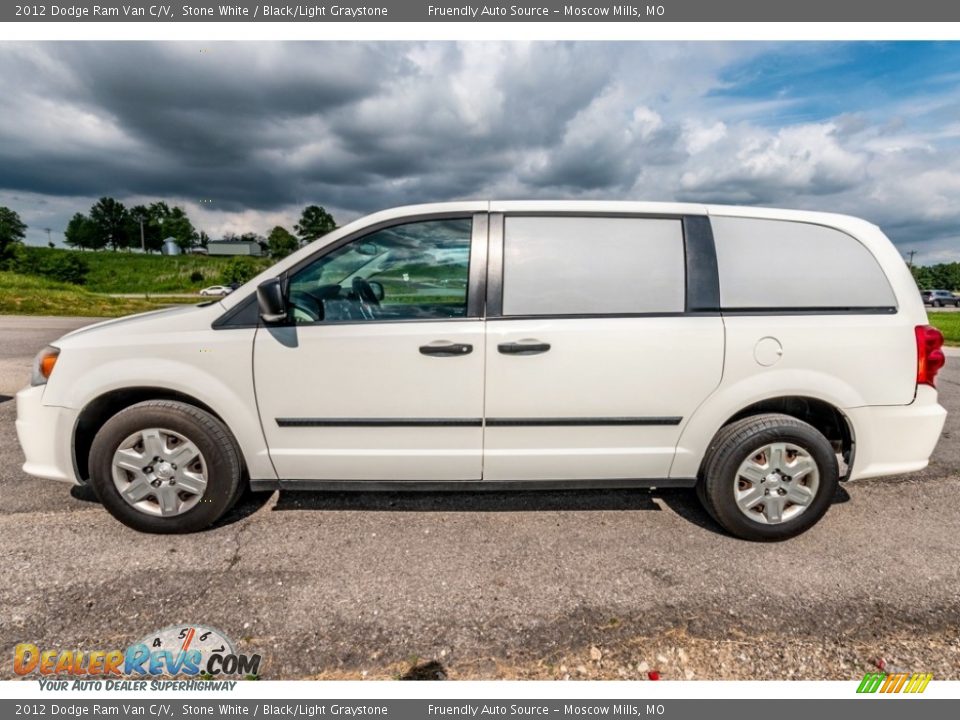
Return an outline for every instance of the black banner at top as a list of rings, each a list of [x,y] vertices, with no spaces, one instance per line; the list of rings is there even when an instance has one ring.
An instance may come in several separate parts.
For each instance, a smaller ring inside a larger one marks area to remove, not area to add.
[[[63,2],[16,3],[0,5],[0,21],[9,22],[433,22],[606,22],[619,23],[664,22],[951,22],[960,20],[960,3],[937,0],[912,0],[908,3],[895,0],[804,0],[788,3],[765,0],[661,0],[619,3],[596,0],[526,0],[507,4],[410,0],[380,0],[331,2],[259,2],[255,0],[235,0],[223,3],[199,2],[182,3],[159,0],[125,2],[116,0],[67,0]]]

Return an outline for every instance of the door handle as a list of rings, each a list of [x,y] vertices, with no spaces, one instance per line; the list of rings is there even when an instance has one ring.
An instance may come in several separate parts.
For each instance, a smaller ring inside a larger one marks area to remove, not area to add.
[[[473,349],[473,344],[441,342],[441,343],[424,345],[419,347],[419,352],[424,355],[433,356],[444,357],[463,356],[471,353]]]
[[[501,354],[520,355],[531,355],[540,354],[548,351],[552,348],[550,344],[534,340],[525,340],[518,342],[498,343],[498,350]]]

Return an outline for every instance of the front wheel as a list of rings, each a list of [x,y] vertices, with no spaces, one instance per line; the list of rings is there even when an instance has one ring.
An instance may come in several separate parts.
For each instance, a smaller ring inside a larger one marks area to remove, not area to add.
[[[195,532],[211,525],[230,509],[239,495],[241,487],[241,468],[239,451],[230,432],[220,420],[204,410],[181,402],[157,400],[138,403],[121,411],[108,420],[94,438],[89,457],[90,483],[101,502],[116,519],[139,531],[166,534]]]
[[[812,426],[791,416],[771,413],[746,418],[729,424],[720,430],[708,450],[698,487],[698,493],[706,509],[726,530],[743,539],[762,541],[784,540],[799,535],[814,525],[827,511],[839,483],[839,468],[835,452],[827,439]]]

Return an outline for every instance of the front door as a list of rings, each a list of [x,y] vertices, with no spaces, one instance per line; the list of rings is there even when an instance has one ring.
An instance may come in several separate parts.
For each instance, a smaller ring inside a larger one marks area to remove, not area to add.
[[[281,480],[480,480],[482,471],[484,331],[478,304],[470,294],[471,285],[483,280],[479,260],[470,274],[472,246],[486,247],[486,217],[481,215],[472,217],[442,217],[389,226],[321,251],[320,255],[290,272],[287,295],[290,312],[287,323],[258,328],[254,346],[254,369],[258,407],[272,461]]]
[[[487,368],[484,480],[547,480],[646,479],[668,477],[683,424],[721,380],[724,338],[722,319],[717,312],[699,312],[690,305],[687,286],[688,263],[700,262],[695,247],[686,248],[683,218],[678,218],[492,215],[486,362]]]

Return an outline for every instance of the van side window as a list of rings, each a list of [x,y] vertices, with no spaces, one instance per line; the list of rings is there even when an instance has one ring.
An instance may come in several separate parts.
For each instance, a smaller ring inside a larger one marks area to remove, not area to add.
[[[644,218],[508,216],[505,221],[503,284],[503,312],[504,316],[681,313],[685,308],[685,265],[681,220]]]
[[[465,218],[423,221],[390,227],[359,238],[324,255],[295,273],[290,279],[288,292],[292,318],[297,324],[459,318],[467,315],[467,291],[472,219]]]
[[[715,239],[719,274],[721,307],[728,310],[761,309],[849,309],[866,308],[887,309],[896,307],[896,300],[888,280],[873,254],[856,239],[838,230],[810,223],[750,218],[712,217],[711,222]]]

